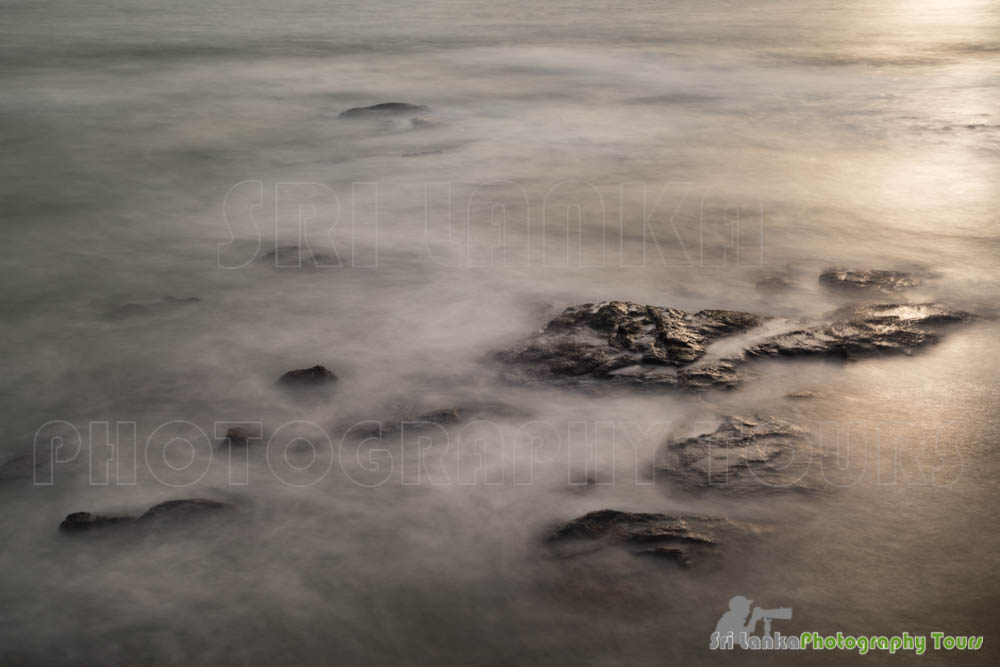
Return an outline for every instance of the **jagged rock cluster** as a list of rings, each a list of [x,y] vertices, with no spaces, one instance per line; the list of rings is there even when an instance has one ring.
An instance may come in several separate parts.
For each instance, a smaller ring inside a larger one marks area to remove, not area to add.
[[[528,340],[503,352],[499,357],[517,368],[505,376],[516,381],[540,381],[557,384],[618,384],[689,389],[730,388],[741,382],[740,366],[753,357],[802,356],[822,356],[852,359],[872,354],[904,353],[939,340],[936,330],[941,324],[970,320],[970,313],[949,310],[935,304],[871,304],[842,307],[824,321],[796,322],[730,310],[705,310],[692,314],[676,309],[618,301],[571,306]],[[726,353],[712,354],[709,346],[726,339]]]

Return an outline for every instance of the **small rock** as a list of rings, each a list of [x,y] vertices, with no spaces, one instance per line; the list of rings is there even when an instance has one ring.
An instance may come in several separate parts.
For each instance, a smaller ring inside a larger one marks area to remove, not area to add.
[[[785,398],[796,400],[800,400],[811,399],[816,397],[816,393],[809,391],[797,391],[786,394]]]
[[[810,466],[819,463],[812,460],[815,454],[805,430],[780,417],[758,415],[752,418],[727,416],[715,431],[679,440],[672,440],[665,445],[658,458],[655,469],[658,479],[665,479],[686,489],[716,487],[729,492],[768,489],[778,490],[801,489],[807,485],[806,474]]]
[[[419,151],[403,153],[401,157],[407,158],[443,154],[443,150],[428,150],[426,151]]]
[[[668,557],[673,560],[689,566],[695,557],[717,544],[721,533],[729,527],[729,522],[724,519],[710,517],[627,512],[607,509],[588,513],[556,528],[544,541],[560,556],[573,556],[589,552],[602,547],[613,546],[624,548],[636,555]],[[586,545],[581,551],[580,544]]]
[[[68,515],[60,524],[59,529],[65,532],[81,531],[134,522],[136,519],[132,517],[120,516],[116,516],[96,515],[89,512],[75,512]]]
[[[819,282],[824,285],[833,288],[853,290],[877,290],[885,292],[895,292],[917,286],[920,282],[909,274],[904,272],[885,270],[861,270],[841,268],[831,268],[822,272],[819,277]]]
[[[433,119],[420,116],[411,118],[411,123],[412,127],[417,128],[428,128],[435,127],[437,124]]]
[[[786,291],[794,287],[793,283],[782,277],[778,276],[772,276],[757,281],[755,285],[756,289],[761,292],[779,292]]]
[[[429,107],[422,105],[416,105],[405,103],[393,102],[377,104],[365,107],[357,107],[346,110],[338,114],[338,118],[351,118],[376,116],[426,113],[432,111]]]
[[[278,379],[277,383],[284,386],[293,387],[314,387],[326,385],[337,382],[340,379],[331,371],[320,364],[310,368],[293,370],[285,373]]]
[[[227,447],[245,447],[249,445],[250,435],[248,431],[240,427],[234,427],[229,429],[228,429],[225,437],[220,444],[220,446]]]
[[[231,508],[229,504],[201,498],[168,501],[157,504],[139,516],[103,515],[86,512],[77,512],[69,514],[60,524],[59,529],[64,532],[81,532],[110,527],[130,527],[149,526],[169,521],[182,520],[219,510]]]

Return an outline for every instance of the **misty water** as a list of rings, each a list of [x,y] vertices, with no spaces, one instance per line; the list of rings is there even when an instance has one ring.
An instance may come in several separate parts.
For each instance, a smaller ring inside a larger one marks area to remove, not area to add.
[[[1000,277],[1000,7],[993,1],[962,0],[710,2],[283,2],[4,2],[0,3],[0,170],[4,353],[0,365],[0,461],[61,445],[54,464],[0,484],[0,660],[5,664],[712,664],[707,637],[734,594],[796,611],[784,628],[881,634],[945,632],[985,636],[978,654],[927,653],[926,664],[997,664],[999,359],[996,291]],[[734,391],[602,393],[510,383],[494,353],[524,338],[568,305],[616,299],[683,309],[725,308],[791,318],[818,318],[854,299],[819,285],[819,272],[835,265],[912,271],[923,284],[889,299],[941,303],[984,316],[915,354],[842,363],[779,360],[752,364],[752,379]],[[650,479],[656,453],[674,428],[708,430],[723,414],[780,414],[809,429],[841,465],[814,493],[689,494]],[[688,569],[610,549],[571,559],[554,558],[541,540],[556,524],[602,508],[722,516],[754,526],[753,538],[718,545],[711,558]],[[70,511],[137,513],[162,500],[204,496],[236,505],[227,519],[159,533],[78,540],[56,530]],[[466,405],[485,405],[491,426],[423,446],[413,434],[362,442],[343,435],[355,422],[393,420]],[[319,363],[341,378],[333,392],[288,393],[274,383],[283,372]],[[225,422],[259,425],[266,441],[249,446],[246,464],[217,447]],[[382,102],[425,104],[431,111],[384,118],[337,118],[344,109]],[[109,475],[104,458],[121,422],[138,434]],[[795,655],[794,664],[857,660],[853,653]],[[779,275],[794,286],[778,294],[757,289],[757,281]],[[786,656],[739,656],[767,664]]]

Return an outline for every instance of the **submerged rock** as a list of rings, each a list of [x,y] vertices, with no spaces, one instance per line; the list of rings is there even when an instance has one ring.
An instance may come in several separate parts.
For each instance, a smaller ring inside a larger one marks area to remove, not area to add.
[[[732,525],[727,520],[710,517],[627,512],[610,509],[591,512],[559,526],[544,540],[559,556],[574,556],[611,546],[623,548],[636,555],[666,557],[687,566],[692,564],[696,558],[718,543],[721,533]]]
[[[148,315],[171,310],[178,306],[200,302],[200,298],[192,296],[188,297],[176,297],[168,295],[163,297],[158,301],[143,303],[139,302],[127,303],[117,307],[108,312],[107,315],[110,319],[121,319],[138,316]]]
[[[806,474],[818,453],[811,445],[808,432],[783,418],[758,414],[752,418],[726,416],[715,431],[666,443],[658,458],[655,468],[657,479],[666,479],[686,489],[713,487],[732,492],[766,489],[801,489],[808,485]]]
[[[77,512],[69,514],[60,524],[59,529],[64,532],[80,532],[103,528],[129,526],[134,527],[147,526],[191,518],[220,510],[231,508],[229,504],[201,498],[168,501],[155,505],[139,516],[94,514],[89,512]]]
[[[804,400],[816,398],[816,394],[814,392],[806,390],[791,392],[785,395],[785,398],[795,400]]]
[[[794,284],[785,278],[780,276],[771,276],[757,281],[755,285],[756,289],[761,292],[779,292],[786,291],[794,287]]]
[[[234,427],[227,430],[226,435],[220,443],[220,447],[245,447],[249,445],[250,435],[246,429],[239,427]]]
[[[443,154],[444,150],[426,150],[424,151],[418,151],[403,153],[400,157],[409,158]]]
[[[884,270],[865,270],[841,268],[828,268],[819,275],[819,282],[828,287],[851,290],[876,290],[888,292],[895,292],[914,287],[919,285],[919,281],[907,273],[898,271]]]
[[[387,103],[381,103],[365,107],[357,107],[346,110],[338,114],[338,118],[350,118],[376,116],[426,113],[431,111],[428,106],[396,102],[389,102]]]
[[[290,387],[317,387],[335,383],[340,379],[331,371],[320,364],[310,368],[293,370],[285,373],[276,381],[280,385]]]
[[[328,267],[338,267],[342,265],[340,259],[335,253],[317,252],[307,246],[287,245],[278,247],[261,255],[259,261],[263,263],[271,264],[277,268],[305,268]]]
[[[819,356],[853,359],[873,354],[904,353],[939,340],[934,330],[941,324],[966,321],[974,317],[969,313],[949,310],[935,304],[871,304],[841,308],[824,321],[798,322],[727,310],[703,310],[691,315],[681,310],[617,301],[571,306],[524,342],[501,353],[500,358],[513,366],[504,376],[513,381],[581,385],[627,385],[691,389],[730,388],[742,381],[741,366],[754,357]],[[713,354],[708,348],[717,343]]]

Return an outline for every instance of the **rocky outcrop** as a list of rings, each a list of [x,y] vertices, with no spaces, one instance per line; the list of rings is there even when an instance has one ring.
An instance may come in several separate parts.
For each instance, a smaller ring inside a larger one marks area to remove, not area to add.
[[[365,107],[357,107],[346,110],[338,114],[338,118],[348,118],[371,117],[394,115],[417,114],[430,112],[430,108],[426,106],[395,102],[377,104]]]
[[[665,557],[686,566],[691,565],[697,557],[716,545],[722,532],[729,528],[730,523],[724,519],[709,517],[626,512],[610,509],[591,512],[559,526],[546,537],[545,542],[559,556],[573,556],[608,547],[622,548],[636,555]]]
[[[807,324],[803,326],[795,326],[749,347],[745,352],[752,357],[805,356],[825,356],[846,359],[856,359],[869,356],[898,353],[909,354],[918,348],[938,342],[939,338],[937,331],[939,325],[969,321],[975,317],[971,313],[950,310],[936,304],[874,304],[846,306],[834,312],[829,322]]]
[[[201,498],[168,501],[155,505],[139,516],[94,514],[89,512],[77,512],[69,514],[60,524],[59,529],[64,532],[82,532],[112,527],[147,527],[191,519],[203,515],[231,508],[229,504]]]
[[[314,387],[326,386],[337,382],[340,379],[331,371],[320,364],[310,368],[293,370],[285,373],[278,379],[277,383],[282,386],[295,388]]]
[[[515,382],[541,382],[582,386],[621,385],[700,389],[733,387],[742,380],[741,366],[754,357],[819,356],[853,359],[875,354],[905,353],[938,340],[936,329],[943,324],[966,321],[974,317],[968,313],[949,310],[935,304],[873,304],[843,307],[822,321],[799,322],[728,310],[704,310],[691,314],[675,309],[618,301],[571,306],[530,338],[498,355],[511,366],[504,376]],[[708,349],[714,344],[720,344],[713,352]]]
[[[812,447],[808,432],[783,418],[765,415],[749,418],[730,416],[724,417],[721,424],[712,432],[681,439],[673,439],[664,445],[656,464],[657,480],[665,480],[676,486],[686,489],[714,488],[730,492],[801,489],[808,486],[807,474],[811,466],[819,466],[818,451]]]
[[[823,271],[819,277],[819,282],[829,288],[857,291],[873,290],[885,292],[896,292],[919,285],[919,281],[908,273],[888,270],[865,270],[841,268],[830,268]]]
[[[558,382],[562,380],[602,380],[620,383],[674,386],[698,386],[735,383],[734,367],[727,362],[695,369],[689,367],[704,356],[708,345],[722,337],[757,327],[764,320],[756,315],[739,311],[707,310],[691,315],[680,310],[618,301],[572,306],[554,319],[540,332],[522,344],[502,353],[502,359],[519,365],[529,374],[539,379]]]

